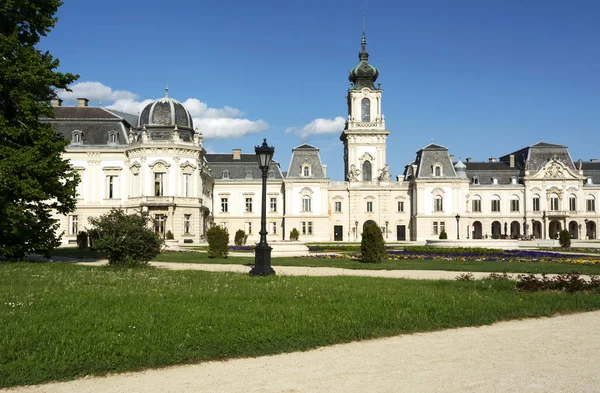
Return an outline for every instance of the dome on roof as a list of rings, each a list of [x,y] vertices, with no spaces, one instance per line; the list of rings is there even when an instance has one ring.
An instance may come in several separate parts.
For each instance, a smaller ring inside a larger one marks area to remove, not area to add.
[[[167,87],[165,96],[147,105],[142,111],[138,121],[138,127],[147,126],[176,126],[179,128],[184,128],[193,129],[193,123],[191,115],[179,101],[168,97],[168,89]]]
[[[369,55],[366,51],[366,37],[363,35],[361,43],[362,49],[359,55],[360,63],[351,70],[348,78],[354,85],[354,89],[361,89],[366,87],[368,88],[375,89],[374,83],[377,79],[379,75],[379,70],[367,62]]]

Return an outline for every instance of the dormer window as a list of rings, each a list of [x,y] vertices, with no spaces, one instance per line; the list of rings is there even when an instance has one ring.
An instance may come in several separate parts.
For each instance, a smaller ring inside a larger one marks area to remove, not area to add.
[[[271,170],[269,170],[268,174],[268,178],[271,179],[275,179],[275,171]]]
[[[229,172],[228,170],[224,170],[222,173],[222,179],[229,179]]]
[[[592,177],[587,177],[586,182],[587,186],[588,185],[594,184],[593,183]]]
[[[74,145],[81,145],[82,143],[82,131],[76,130],[72,132],[72,137],[71,144]]]
[[[492,177],[492,184],[494,185],[498,185],[498,178],[494,177]]]
[[[512,185],[516,185],[517,183],[517,177],[511,177],[511,183]]]
[[[253,178],[252,173],[253,172],[249,170],[245,172],[245,178],[247,179],[251,179]]]
[[[437,163],[435,164],[434,164],[432,168],[432,172],[434,177],[442,177],[443,175],[442,167],[441,164]]]
[[[474,176],[472,179],[472,183],[475,185],[479,185],[480,184],[479,182],[479,178],[478,176]]]
[[[305,164],[302,168],[302,176],[305,177],[309,177],[311,174],[311,169],[309,165]]]
[[[108,144],[111,145],[116,145],[118,142],[118,132],[116,131],[109,131],[108,138]]]

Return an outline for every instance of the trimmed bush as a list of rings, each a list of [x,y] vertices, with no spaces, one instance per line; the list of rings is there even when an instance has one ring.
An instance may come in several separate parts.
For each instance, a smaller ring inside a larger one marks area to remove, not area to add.
[[[444,240],[448,238],[447,233],[444,231],[446,230],[442,230],[442,231],[439,236],[439,239]]]
[[[169,230],[168,230],[165,235],[165,238],[168,240],[174,240],[174,236],[173,233]]]
[[[299,237],[299,231],[295,228],[294,227],[290,233],[290,237],[289,235],[290,240],[294,241],[298,241]]]
[[[234,242],[236,246],[241,246],[246,244],[248,235],[246,234],[244,230],[241,229],[235,232]]]
[[[160,252],[163,241],[148,225],[151,220],[147,212],[128,214],[119,209],[113,209],[109,212],[97,218],[89,218],[89,222],[93,225],[93,230],[97,231],[98,238],[94,243],[95,249],[108,259],[109,265],[131,267],[145,265]]]
[[[77,245],[79,249],[83,249],[88,248],[88,235],[86,231],[80,231],[77,235]]]
[[[570,233],[569,231],[565,229],[566,230],[561,230],[559,234],[559,242],[562,248],[569,248],[571,244],[571,238]]]
[[[229,250],[228,248],[229,238],[229,234],[227,230],[219,226],[213,226],[207,230],[206,235],[208,243],[208,253],[210,257],[215,258],[227,258]]]
[[[370,263],[380,263],[387,255],[381,229],[375,224],[371,223],[366,225],[362,234],[361,247],[362,261]]]

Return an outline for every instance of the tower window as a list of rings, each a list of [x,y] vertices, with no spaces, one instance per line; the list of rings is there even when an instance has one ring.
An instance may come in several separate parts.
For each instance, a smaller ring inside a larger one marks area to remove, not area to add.
[[[370,122],[370,100],[367,98],[363,98],[361,102],[361,121],[364,122]]]
[[[371,181],[372,179],[372,172],[371,165],[370,161],[365,161],[362,166],[363,172],[363,181]]]

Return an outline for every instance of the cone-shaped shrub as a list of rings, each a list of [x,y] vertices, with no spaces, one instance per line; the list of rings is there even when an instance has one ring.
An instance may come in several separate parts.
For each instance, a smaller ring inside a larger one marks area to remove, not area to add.
[[[384,242],[381,230],[376,224],[370,223],[365,226],[362,234],[361,247],[362,261],[370,263],[380,263],[387,256]]]
[[[561,230],[559,234],[559,240],[561,247],[565,248],[569,248],[571,244],[571,238],[570,233],[569,231],[565,229],[566,230]]]
[[[207,230],[206,235],[208,243],[208,252],[210,257],[217,258],[227,258],[228,254],[229,234],[227,230],[219,226],[213,226]]]

